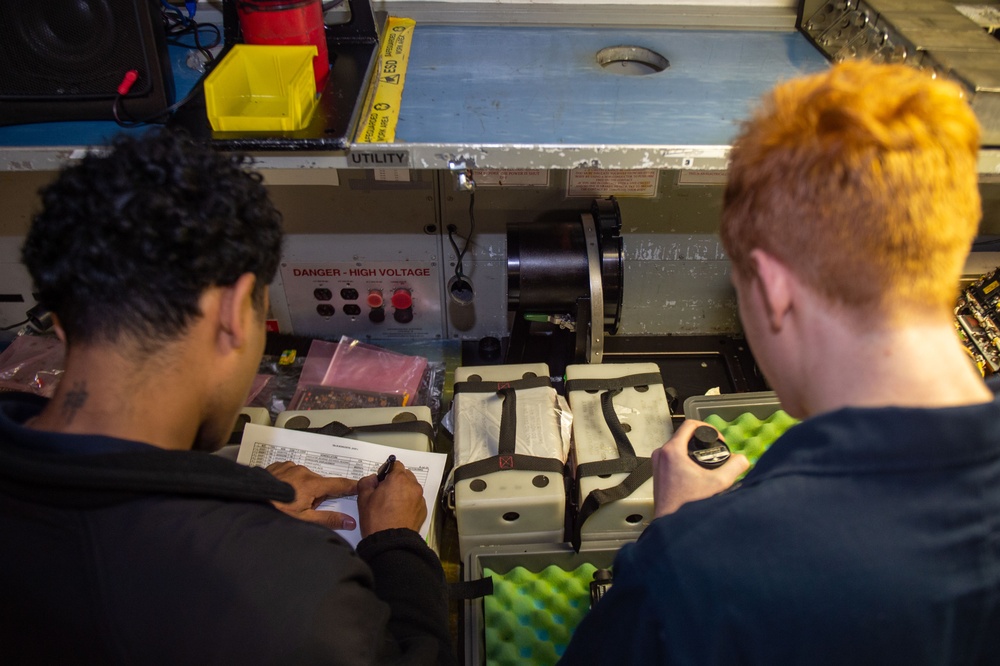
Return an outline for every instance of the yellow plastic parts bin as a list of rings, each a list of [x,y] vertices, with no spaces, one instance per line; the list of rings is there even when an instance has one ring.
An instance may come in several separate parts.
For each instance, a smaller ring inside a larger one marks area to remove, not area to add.
[[[255,45],[239,44],[234,46],[206,79],[204,85],[208,118],[214,131],[292,131],[302,129],[308,125],[317,103],[313,59],[317,53],[316,47],[309,45]]]

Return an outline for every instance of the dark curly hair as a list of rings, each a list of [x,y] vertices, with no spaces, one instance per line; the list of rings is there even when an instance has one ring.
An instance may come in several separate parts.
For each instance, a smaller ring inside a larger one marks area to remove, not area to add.
[[[274,279],[280,257],[282,239],[281,216],[270,200],[260,174],[250,171],[248,157],[218,152],[174,131],[160,130],[137,137],[123,135],[113,141],[110,153],[90,153],[79,162],[64,169],[53,183],[40,190],[43,208],[34,219],[22,250],[22,259],[33,277],[39,300],[56,314],[69,342],[118,342],[123,336],[152,347],[178,336],[200,314],[199,299],[206,287],[231,285],[246,271],[257,277],[253,302],[262,308],[264,288]]]

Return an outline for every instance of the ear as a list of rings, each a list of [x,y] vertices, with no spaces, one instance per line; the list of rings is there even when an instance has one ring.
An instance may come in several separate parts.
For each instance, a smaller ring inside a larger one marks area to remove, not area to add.
[[[243,274],[231,285],[220,288],[219,311],[219,342],[231,348],[241,348],[247,344],[250,327],[257,325],[257,315],[253,300],[253,293],[256,282],[256,276],[249,272]]]
[[[53,331],[59,341],[64,345],[66,344],[66,337],[65,332],[58,317],[55,313],[51,313]]]
[[[772,332],[780,332],[785,324],[786,316],[792,311],[794,300],[794,276],[785,265],[772,255],[761,249],[752,250],[749,257],[752,263],[757,279],[753,281],[752,289],[758,290],[758,296],[765,309]]]

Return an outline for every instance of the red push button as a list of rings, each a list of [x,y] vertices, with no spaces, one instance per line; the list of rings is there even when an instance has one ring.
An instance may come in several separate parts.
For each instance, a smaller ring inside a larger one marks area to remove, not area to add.
[[[409,290],[405,289],[397,289],[392,293],[391,302],[392,306],[397,309],[408,309],[412,307],[412,296]]]
[[[374,308],[378,308],[383,307],[384,303],[383,296],[381,290],[370,290],[366,300],[369,307]]]

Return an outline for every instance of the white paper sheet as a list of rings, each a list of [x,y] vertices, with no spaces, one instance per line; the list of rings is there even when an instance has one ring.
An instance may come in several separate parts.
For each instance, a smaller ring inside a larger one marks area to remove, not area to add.
[[[433,514],[436,507],[447,458],[447,454],[416,451],[350,439],[255,424],[246,424],[237,460],[244,465],[265,467],[275,462],[291,461],[324,476],[357,479],[376,473],[391,453],[412,472],[423,487],[428,514],[420,530],[420,535],[427,539]],[[317,509],[337,511],[353,516],[360,525],[356,496],[325,500]],[[354,547],[361,539],[360,527],[353,530],[337,530]]]

